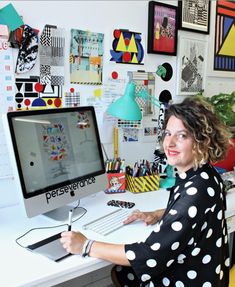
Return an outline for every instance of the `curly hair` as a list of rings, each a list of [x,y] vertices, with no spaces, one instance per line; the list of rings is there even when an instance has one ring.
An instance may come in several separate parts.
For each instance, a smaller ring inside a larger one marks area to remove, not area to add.
[[[194,167],[196,168],[206,162],[214,163],[223,159],[226,157],[228,149],[232,143],[231,144],[231,139],[232,135],[229,129],[229,127],[224,124],[219,117],[214,111],[213,107],[207,102],[200,97],[192,97],[186,98],[181,103],[173,104],[166,110],[164,123],[163,130],[165,129],[168,121],[171,116],[175,116],[182,121],[185,127],[193,138],[194,142],[193,146],[194,162]]]

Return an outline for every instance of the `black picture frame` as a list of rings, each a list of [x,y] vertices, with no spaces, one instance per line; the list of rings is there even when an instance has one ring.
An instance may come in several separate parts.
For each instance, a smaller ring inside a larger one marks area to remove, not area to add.
[[[179,29],[188,31],[193,32],[205,34],[209,34],[210,30],[210,17],[211,5],[210,0],[205,0],[201,1],[201,6],[198,5],[198,1],[196,0],[186,0],[182,1],[178,1],[179,13]]]
[[[154,1],[150,1],[148,8],[148,40],[147,51],[148,53],[157,54],[171,55],[175,56],[177,52],[177,43],[178,21],[178,7],[176,6],[158,2]]]

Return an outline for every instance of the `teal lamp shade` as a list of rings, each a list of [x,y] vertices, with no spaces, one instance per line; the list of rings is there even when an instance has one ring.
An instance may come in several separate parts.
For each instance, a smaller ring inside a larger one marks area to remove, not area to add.
[[[141,120],[142,118],[142,114],[139,106],[135,100],[135,83],[131,82],[127,84],[127,86],[124,95],[111,104],[108,109],[107,112],[114,117],[119,118],[125,120]]]

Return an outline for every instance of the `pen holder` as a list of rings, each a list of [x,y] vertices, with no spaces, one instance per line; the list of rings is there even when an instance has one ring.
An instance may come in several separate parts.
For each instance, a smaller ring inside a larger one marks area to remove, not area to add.
[[[107,173],[108,181],[108,187],[105,191],[105,193],[122,193],[126,191],[126,186],[125,173]]]
[[[152,175],[136,177],[131,176],[127,174],[126,175],[126,189],[134,193],[146,192],[151,191],[158,190],[160,186],[160,176],[158,175]]]

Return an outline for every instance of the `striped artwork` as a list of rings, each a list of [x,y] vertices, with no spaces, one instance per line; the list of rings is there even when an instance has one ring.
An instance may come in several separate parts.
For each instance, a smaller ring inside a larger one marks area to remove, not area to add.
[[[214,60],[214,70],[220,71],[235,72],[235,48],[234,44],[235,40],[235,3],[232,1],[217,1],[216,15],[215,36]]]
[[[188,30],[196,32],[201,33],[209,34],[210,16],[210,0],[186,0],[182,1],[177,1],[179,2],[179,6],[181,19],[180,24],[180,28],[184,30]]]
[[[208,12],[206,8],[208,1],[204,0],[199,0],[197,1],[185,1],[185,8],[183,11],[183,18],[186,22],[195,24],[203,26],[207,25]]]
[[[131,176],[127,174],[126,175],[126,189],[134,193],[146,192],[151,191],[158,190],[160,185],[160,176],[158,175],[152,175],[136,177]]]

